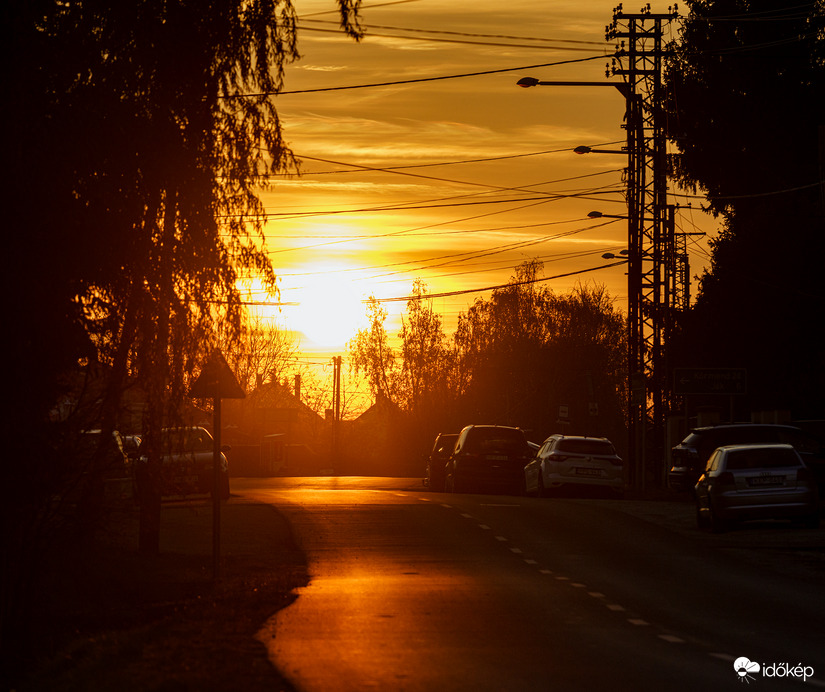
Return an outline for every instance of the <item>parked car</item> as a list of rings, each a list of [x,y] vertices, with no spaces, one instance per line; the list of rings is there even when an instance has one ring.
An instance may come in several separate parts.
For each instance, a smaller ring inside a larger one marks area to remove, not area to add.
[[[435,439],[432,450],[426,458],[427,461],[424,481],[424,485],[433,491],[439,492],[443,492],[445,488],[445,467],[449,459],[459,435],[456,433],[440,433]]]
[[[524,468],[525,487],[526,492],[542,497],[562,488],[571,487],[605,488],[619,495],[623,490],[623,461],[618,455],[612,443],[606,438],[575,436],[557,434],[549,437],[543,443],[535,456]]]
[[[668,474],[668,482],[671,489],[678,491],[692,490],[706,466],[707,462],[713,451],[719,447],[737,444],[790,444],[801,454],[803,461],[811,468],[821,488],[825,477],[825,444],[816,437],[793,426],[770,424],[726,424],[717,426],[694,428],[681,443],[672,449],[672,464]]]
[[[789,444],[733,445],[720,447],[713,452],[702,475],[695,486],[697,526],[721,532],[737,521],[764,519],[789,519],[800,520],[813,529],[820,523],[817,488],[811,470],[805,465],[799,453]]]
[[[523,468],[531,456],[530,448],[522,430],[514,427],[487,425],[471,425],[464,428],[460,433],[445,469],[445,488],[447,492],[466,492],[470,490],[506,490],[520,494],[523,489]]]
[[[122,438],[123,449],[130,463],[136,463],[140,456],[140,450],[141,436],[132,434],[133,435],[123,435]]]
[[[83,431],[79,442],[80,446],[78,452],[80,456],[88,466],[87,470],[92,470],[94,461],[96,471],[106,478],[129,477],[129,459],[124,448],[124,437],[116,430],[112,431],[111,435],[104,438],[102,430],[97,429]]]
[[[206,429],[201,427],[176,427],[161,430],[161,470],[160,487],[162,496],[185,496],[199,494],[212,494],[214,485],[213,463],[214,455],[214,439]],[[148,458],[144,445],[148,444],[144,437],[141,446],[142,452],[137,465],[136,476],[138,494],[141,498],[148,482],[147,475]],[[230,494],[228,462],[224,453],[229,450],[229,446],[222,446],[220,457],[220,478],[218,490],[222,499],[228,499]]]

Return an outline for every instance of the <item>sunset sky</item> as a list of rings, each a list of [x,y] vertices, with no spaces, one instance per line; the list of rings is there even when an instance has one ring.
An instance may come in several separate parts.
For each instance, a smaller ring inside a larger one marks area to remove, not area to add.
[[[621,172],[627,157],[608,154],[577,155],[571,150],[580,144],[618,150],[626,138],[621,127],[625,101],[611,88],[554,87],[518,88],[515,82],[524,75],[545,79],[603,81],[612,46],[604,42],[604,28],[611,20],[615,2],[579,1],[407,0],[403,2],[365,2],[360,15],[368,36],[358,44],[340,33],[332,0],[298,0],[300,61],[287,68],[285,89],[276,101],[289,145],[301,162],[301,177],[279,177],[263,195],[268,214],[267,245],[285,302],[277,319],[285,328],[299,332],[303,356],[322,360],[340,352],[364,323],[364,300],[371,295],[381,299],[407,296],[416,277],[424,280],[433,294],[480,289],[506,283],[518,264],[534,257],[544,262],[544,276],[556,276],[610,264],[600,256],[627,247],[626,220],[587,218],[588,211],[625,214]],[[622,309],[626,306],[627,289],[624,265],[550,280],[547,284],[554,292],[569,292],[579,281],[604,284]],[[451,336],[457,315],[490,290],[435,298],[433,302]],[[678,210],[679,231],[714,230],[693,199],[693,209]],[[689,244],[692,276],[700,272],[707,262],[707,238],[693,238]],[[405,302],[387,302],[389,334],[396,336]],[[428,81],[359,88],[346,87],[423,79]]]

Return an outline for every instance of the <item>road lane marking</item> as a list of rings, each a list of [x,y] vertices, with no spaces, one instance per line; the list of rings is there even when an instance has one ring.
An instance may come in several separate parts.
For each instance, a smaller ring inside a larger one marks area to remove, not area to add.
[[[518,548],[514,547],[513,547],[509,549],[512,550],[510,551],[517,554],[521,554],[522,552],[522,550]]]
[[[484,524],[480,524],[479,527],[480,528],[484,530],[490,530],[490,527]]]
[[[554,574],[553,573],[553,571],[548,569],[543,569],[539,570],[541,574],[550,575]]]
[[[503,542],[507,542],[508,539],[505,537],[498,535],[496,535],[495,538],[498,541]]]
[[[526,564],[535,565],[539,563],[536,560],[532,559],[526,559],[524,561]]]
[[[612,611],[617,612],[621,612],[625,611],[625,608],[620,605],[616,604],[607,604],[607,608]]]
[[[605,594],[598,592],[588,592],[588,596],[589,595],[594,598],[601,599],[605,598]]]
[[[679,637],[673,635],[665,634],[660,634],[657,636],[661,639],[670,643],[679,644],[685,643],[685,640]]]
[[[628,622],[636,626],[649,626],[649,623],[644,620],[637,618],[628,618]]]
[[[728,662],[734,662],[737,658],[729,654],[721,653],[716,653],[712,652],[708,654],[711,657]]]

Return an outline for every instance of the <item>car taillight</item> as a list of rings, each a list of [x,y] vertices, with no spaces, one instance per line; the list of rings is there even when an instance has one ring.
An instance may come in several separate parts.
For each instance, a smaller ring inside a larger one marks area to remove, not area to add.
[[[562,462],[570,458],[566,455],[553,453],[553,454],[549,455],[548,459],[549,461],[558,462]]]

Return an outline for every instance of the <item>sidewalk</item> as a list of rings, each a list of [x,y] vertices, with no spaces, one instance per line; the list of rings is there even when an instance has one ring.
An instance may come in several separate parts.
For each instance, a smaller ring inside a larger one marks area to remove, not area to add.
[[[138,554],[138,511],[131,501],[111,511],[107,527],[95,544],[84,549],[68,545],[48,557],[53,563],[39,592],[41,601],[32,621],[44,654],[26,666],[27,678],[13,688],[19,692],[52,689],[79,690],[108,689],[124,692],[182,689],[216,692],[242,688],[247,692],[272,692],[291,689],[269,663],[266,650],[254,636],[267,619],[294,600],[293,590],[307,582],[304,557],[294,544],[287,521],[274,507],[233,497],[221,507],[221,567],[219,580],[213,580],[211,500],[164,503],[161,512],[160,554],[151,557]]]

